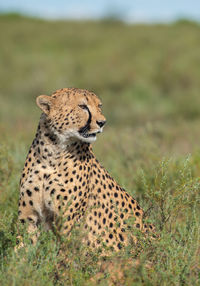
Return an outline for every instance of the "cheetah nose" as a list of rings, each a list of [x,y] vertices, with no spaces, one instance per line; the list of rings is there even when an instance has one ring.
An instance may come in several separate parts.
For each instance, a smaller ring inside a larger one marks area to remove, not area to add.
[[[106,122],[106,120],[102,121],[96,121],[96,122],[99,126],[100,128],[104,126]]]

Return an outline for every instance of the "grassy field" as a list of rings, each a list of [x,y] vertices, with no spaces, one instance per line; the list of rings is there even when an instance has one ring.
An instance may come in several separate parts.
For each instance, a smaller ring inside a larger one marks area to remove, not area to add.
[[[131,256],[128,249],[119,256],[110,258],[117,264],[122,260],[139,258],[140,262],[138,266],[121,268],[125,275],[124,282],[118,281],[118,285],[200,285],[200,131],[200,25],[184,21],[168,25],[127,25],[114,21],[90,22],[54,22],[24,18],[16,15],[1,15],[0,21],[0,154],[0,286],[17,285],[23,286],[30,285],[97,285],[96,275],[99,271],[98,254],[94,253],[84,258],[78,231],[73,234],[71,239],[66,241],[68,254],[71,262],[61,268],[63,257],[58,255],[58,250],[61,243],[52,233],[42,233],[37,245],[33,247],[27,242],[27,247],[15,253],[17,230],[16,225],[20,175],[28,149],[34,136],[41,111],[35,105],[35,97],[41,94],[50,94],[58,88],[67,87],[85,88],[93,91],[102,99],[104,113],[107,119],[107,125],[94,146],[96,155],[101,162],[124,188],[139,201],[160,233],[160,239],[149,244],[141,238],[142,252],[137,255],[137,250]],[[104,272],[98,285],[106,285],[109,281],[109,273]]]

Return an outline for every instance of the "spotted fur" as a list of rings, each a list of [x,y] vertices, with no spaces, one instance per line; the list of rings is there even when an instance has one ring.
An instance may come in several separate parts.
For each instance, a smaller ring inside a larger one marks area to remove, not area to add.
[[[27,222],[28,226],[28,230],[31,234],[36,229],[39,224],[43,224],[45,230],[51,229],[61,216],[63,218],[62,231],[68,235],[76,222],[83,222],[87,235],[85,241],[88,246],[97,248],[102,242],[116,250],[121,249],[123,245],[128,243],[127,230],[128,226],[127,222],[129,218],[135,218],[134,225],[138,230],[145,232],[148,229],[153,229],[153,226],[148,226],[143,224],[143,211],[135,199],[132,197],[121,187],[117,183],[100,164],[93,153],[91,144],[96,138],[96,134],[102,132],[103,125],[105,124],[105,118],[102,114],[101,109],[101,102],[95,94],[86,90],[70,88],[65,88],[57,91],[50,96],[41,95],[37,99],[37,103],[43,112],[39,123],[37,132],[26,159],[20,183],[19,216],[19,220],[23,223]],[[33,241],[37,238],[33,236]]]

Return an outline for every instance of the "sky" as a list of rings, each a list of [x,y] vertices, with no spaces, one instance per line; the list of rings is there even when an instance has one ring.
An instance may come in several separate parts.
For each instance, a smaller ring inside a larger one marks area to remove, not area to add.
[[[11,12],[16,12],[27,15],[50,19],[73,19],[77,20],[86,19],[98,19],[110,16],[117,16],[127,22],[168,22],[184,18],[192,20],[200,21],[200,0],[0,0],[0,13]]]

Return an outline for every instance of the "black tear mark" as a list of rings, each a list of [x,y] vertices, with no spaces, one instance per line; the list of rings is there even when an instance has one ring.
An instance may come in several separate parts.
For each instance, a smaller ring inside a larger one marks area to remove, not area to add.
[[[86,105],[85,108],[88,112],[89,113],[89,117],[85,126],[79,129],[79,133],[85,133],[85,132],[90,130],[91,119],[92,117],[91,113],[88,107]]]

